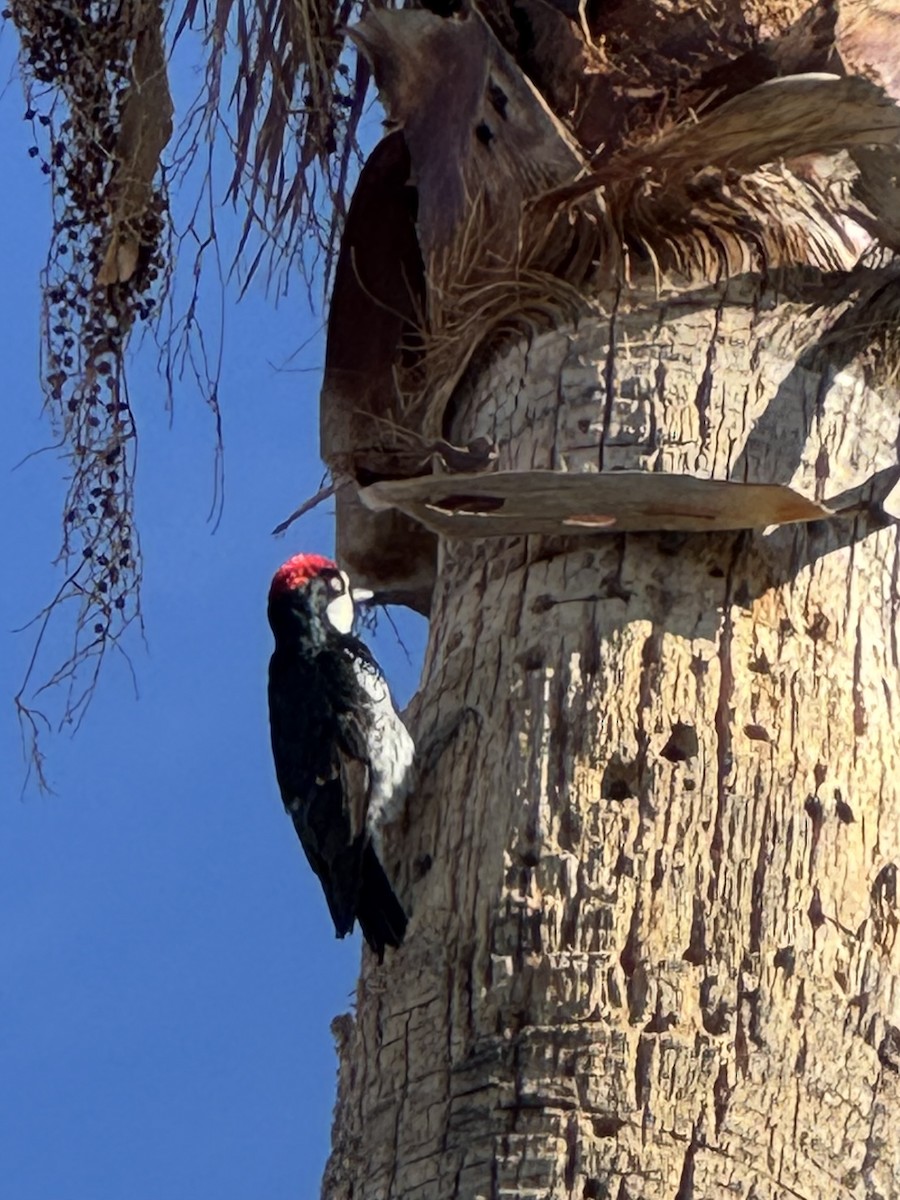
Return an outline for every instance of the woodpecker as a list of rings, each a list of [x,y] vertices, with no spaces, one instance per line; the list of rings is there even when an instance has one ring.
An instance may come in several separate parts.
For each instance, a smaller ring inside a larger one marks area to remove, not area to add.
[[[268,617],[276,645],[269,664],[268,696],[273,757],[281,796],[312,868],[320,880],[338,938],[344,938],[358,920],[366,941],[382,962],[385,947],[401,945],[408,919],[385,873],[381,860],[381,828],[400,813],[411,784],[415,746],[396,710],[383,674],[365,643],[352,633],[357,603],[372,596],[369,591],[351,589],[348,577],[329,558],[303,553],[286,561],[273,576],[268,599]]]

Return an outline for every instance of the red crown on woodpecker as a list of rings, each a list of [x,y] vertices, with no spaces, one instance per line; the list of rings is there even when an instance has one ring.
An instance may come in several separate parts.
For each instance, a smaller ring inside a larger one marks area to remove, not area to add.
[[[299,554],[290,558],[278,568],[273,577],[270,588],[270,597],[292,591],[305,585],[324,570],[336,570],[336,564],[326,557],[315,554]]]

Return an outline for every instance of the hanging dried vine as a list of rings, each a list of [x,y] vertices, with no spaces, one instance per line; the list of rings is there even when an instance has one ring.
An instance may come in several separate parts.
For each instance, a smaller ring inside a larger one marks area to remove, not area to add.
[[[49,179],[53,207],[50,244],[42,278],[41,386],[58,450],[70,470],[59,554],[65,581],[40,615],[34,654],[16,700],[32,765],[45,784],[37,733],[43,719],[34,697],[59,684],[66,690],[61,723],[78,724],[92,694],[103,659],[129,626],[140,621],[141,558],[134,519],[135,416],[126,382],[125,353],[134,326],[153,317],[170,276],[165,245],[168,205],[159,174],[159,156],[171,133],[171,110],[162,44],[162,6],[154,0],[120,4],[111,0],[78,5],[15,0],[10,11],[19,32],[29,117],[36,132],[31,153]],[[43,637],[52,615],[70,604],[75,610],[73,641],[67,658],[34,692],[35,672]]]
[[[141,559],[133,512],[137,422],[126,378],[125,359],[131,334],[142,324],[158,325],[164,387],[188,368],[214,412],[219,437],[216,452],[217,505],[221,503],[221,440],[216,369],[197,319],[199,278],[205,252],[218,253],[212,178],[212,145],[228,129],[235,162],[228,195],[245,216],[237,256],[245,285],[269,252],[269,270],[281,268],[280,290],[299,266],[306,271],[323,249],[326,286],[357,150],[356,134],[368,89],[368,66],[342,60],[343,28],[366,10],[368,0],[230,0],[214,5],[195,0],[169,7],[160,0],[11,0],[5,14],[17,26],[27,109],[36,136],[31,152],[50,181],[54,221],[42,282],[41,385],[56,444],[70,471],[59,556],[65,582],[39,617],[35,650],[17,699],[30,764],[45,785],[38,734],[45,717],[36,700],[52,686],[65,687],[62,722],[78,724],[90,699],[102,661],[129,625],[140,622]],[[201,95],[180,122],[179,138],[164,171],[162,156],[172,132],[173,108],[167,80],[166,19],[173,40],[192,29],[204,38],[206,73]],[[69,605],[75,609],[74,640],[64,663],[47,673],[39,651],[52,616]],[[195,162],[203,176],[202,195],[182,232],[170,220],[166,181],[183,184]],[[169,290],[173,261],[193,246],[193,293],[180,311]]]
[[[212,6],[204,0],[185,0],[175,39],[187,29],[201,30],[206,40],[206,71],[203,92],[183,126],[191,135],[182,139],[178,160],[190,163],[193,151],[229,127],[235,166],[227,194],[243,214],[240,252],[246,255],[243,265],[244,287],[263,261],[283,292],[297,269],[306,275],[321,251],[324,255],[322,280],[326,293],[345,211],[345,200],[358,151],[357,136],[369,85],[369,69],[366,61],[343,55],[345,29],[369,10],[368,0],[224,0]]]

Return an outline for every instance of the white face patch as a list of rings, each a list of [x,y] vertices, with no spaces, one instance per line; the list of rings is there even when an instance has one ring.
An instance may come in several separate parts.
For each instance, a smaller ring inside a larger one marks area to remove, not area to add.
[[[342,572],[339,580],[336,576],[332,581],[332,587],[336,589],[340,586],[342,590],[328,604],[325,610],[328,621],[336,631],[342,634],[350,634],[353,625],[354,615],[354,603],[349,587],[349,578]]]

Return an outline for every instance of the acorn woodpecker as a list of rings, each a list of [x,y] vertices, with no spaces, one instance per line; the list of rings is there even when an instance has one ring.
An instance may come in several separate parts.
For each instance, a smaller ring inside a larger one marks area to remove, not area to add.
[[[399,947],[408,921],[380,862],[382,824],[398,816],[411,784],[415,746],[396,710],[382,672],[365,644],[352,631],[357,602],[371,597],[371,593],[350,588],[349,579],[329,558],[303,553],[286,561],[273,576],[268,598],[268,618],[276,642],[269,668],[268,696],[273,756],[281,795],[312,869],[320,879],[338,937],[344,937],[358,920],[367,943],[382,961],[385,946]]]

